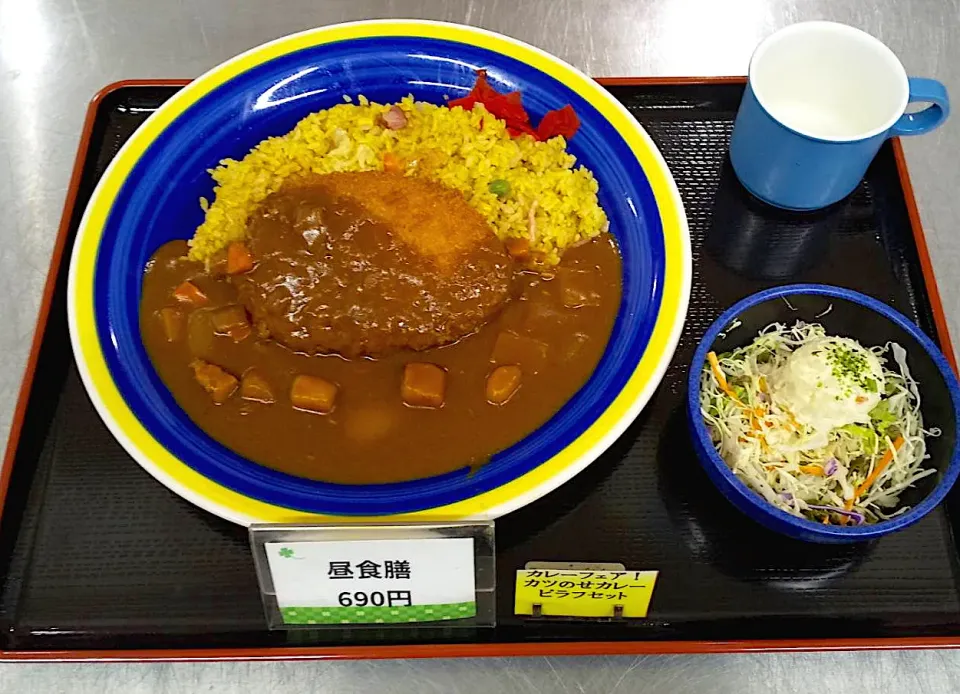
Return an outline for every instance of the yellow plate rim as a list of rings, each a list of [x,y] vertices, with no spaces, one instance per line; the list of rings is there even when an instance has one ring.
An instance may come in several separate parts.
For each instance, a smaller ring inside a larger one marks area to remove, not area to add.
[[[108,371],[95,328],[93,308],[93,271],[103,227],[118,191],[139,158],[162,131],[182,112],[222,83],[258,65],[294,51],[343,40],[382,36],[425,37],[476,45],[515,58],[562,81],[601,112],[634,152],[652,187],[664,231],[665,266],[662,303],[648,345],[632,375],[610,406],[570,445],[529,472],[493,490],[455,503],[408,514],[384,516],[379,519],[428,521],[496,518],[519,508],[560,486],[589,465],[622,434],[651,398],[666,371],[679,340],[688,307],[691,281],[691,256],[688,227],[680,195],[667,166],[652,140],[623,105],[597,83],[565,62],[521,41],[482,29],[455,24],[421,20],[370,20],[321,27],[286,36],[249,50],[211,69],[176,94],[142,124],[106,169],[83,214],[71,259],[68,283],[68,325],[79,372],[93,404],[115,438],[140,465],[168,488],[201,508],[236,523],[368,522],[378,518],[313,514],[257,501],[213,482],[174,457],[148,433],[122,399]]]

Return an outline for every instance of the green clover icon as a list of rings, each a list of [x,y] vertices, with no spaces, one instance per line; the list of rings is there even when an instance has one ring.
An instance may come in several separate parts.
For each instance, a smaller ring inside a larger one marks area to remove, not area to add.
[[[294,555],[294,550],[284,547],[279,550],[279,555],[284,558],[292,558]]]

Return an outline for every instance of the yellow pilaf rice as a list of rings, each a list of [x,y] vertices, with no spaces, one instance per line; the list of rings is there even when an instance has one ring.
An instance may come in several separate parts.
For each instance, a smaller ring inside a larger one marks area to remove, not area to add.
[[[503,123],[478,103],[472,111],[417,102],[410,95],[399,104],[409,122],[399,131],[381,126],[379,117],[392,106],[373,103],[361,96],[358,104],[345,103],[305,117],[286,135],[265,139],[241,160],[226,159],[210,172],[215,182],[215,201],[199,200],[207,215],[190,242],[190,258],[205,262],[229,243],[244,239],[249,215],[290,176],[348,171],[383,170],[384,153],[392,152],[407,163],[406,173],[426,176],[463,193],[469,203],[483,215],[500,238],[521,237],[531,239],[533,249],[543,252],[548,263],[556,263],[564,249],[598,235],[609,225],[597,198],[598,185],[591,172],[582,166],[574,168],[575,157],[566,152],[566,141],[558,136],[542,143],[526,136],[512,139]],[[489,190],[489,183],[501,179],[508,181],[510,190],[502,199]]]

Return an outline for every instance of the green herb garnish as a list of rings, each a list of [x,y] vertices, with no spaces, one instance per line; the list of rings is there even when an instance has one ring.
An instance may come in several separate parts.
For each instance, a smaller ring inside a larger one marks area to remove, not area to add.
[[[840,344],[834,344],[827,352],[826,360],[831,366],[831,373],[839,381],[855,384],[869,392],[877,392],[878,388],[877,382],[870,374],[870,364],[867,358],[861,351],[852,349]]]

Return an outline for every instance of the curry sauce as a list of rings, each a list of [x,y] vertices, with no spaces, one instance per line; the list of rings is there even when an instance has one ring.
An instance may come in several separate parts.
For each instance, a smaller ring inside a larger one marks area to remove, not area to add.
[[[244,303],[243,293],[259,257],[238,255],[236,274],[227,273],[222,265],[209,268],[186,260],[187,243],[176,240],[161,247],[147,265],[142,291],[141,326],[143,342],[158,373],[186,414],[214,439],[248,459],[292,475],[344,484],[386,483],[425,477],[479,464],[533,432],[563,406],[589,378],[604,351],[621,303],[621,265],[614,239],[606,234],[566,252],[560,264],[548,273],[520,271],[513,275],[508,296],[499,277],[496,285],[503,294],[502,304],[469,333],[451,344],[425,349],[396,349],[373,357],[297,352],[273,338]],[[308,204],[326,219],[336,210],[336,225],[368,228],[373,243],[390,235],[390,225],[371,218],[359,205],[335,205],[334,199],[314,196],[300,201],[300,212]]]

